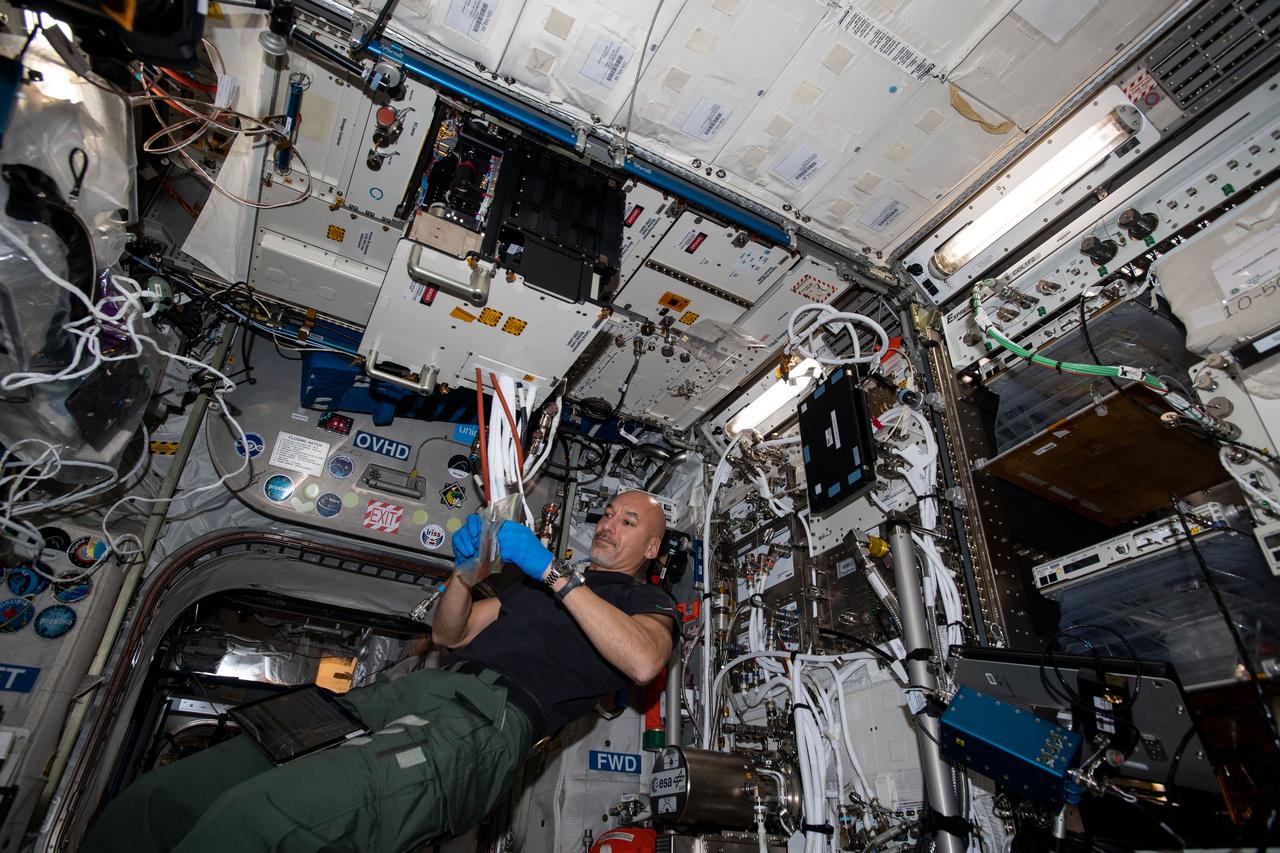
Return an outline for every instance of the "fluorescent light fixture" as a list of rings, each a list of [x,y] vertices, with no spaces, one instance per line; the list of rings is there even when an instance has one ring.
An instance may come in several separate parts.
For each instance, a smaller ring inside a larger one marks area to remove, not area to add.
[[[1025,218],[1097,166],[1119,147],[1132,138],[1141,127],[1142,117],[1136,108],[1119,105],[1075,137],[1066,141],[1048,161],[1011,189],[1005,191],[1002,198],[972,221],[966,224],[935,251],[930,260],[930,266],[935,275],[946,278],[971,261]],[[1046,145],[1059,141],[1052,135],[1032,150],[1042,153]]]
[[[737,413],[726,425],[725,432],[731,439],[741,433],[755,428],[804,394],[822,376],[820,364],[815,359],[805,358],[789,370],[787,379],[777,381]]]

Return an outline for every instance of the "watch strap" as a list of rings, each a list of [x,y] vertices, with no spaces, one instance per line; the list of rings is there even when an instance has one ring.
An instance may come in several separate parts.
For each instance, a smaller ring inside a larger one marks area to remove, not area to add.
[[[580,586],[584,585],[584,580],[582,575],[577,573],[570,573],[567,577],[568,579],[564,586],[559,590],[555,592],[556,597],[561,601],[565,599],[568,593]]]

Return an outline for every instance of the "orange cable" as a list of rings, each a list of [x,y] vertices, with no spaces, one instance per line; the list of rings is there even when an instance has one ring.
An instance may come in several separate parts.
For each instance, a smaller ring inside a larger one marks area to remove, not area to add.
[[[496,395],[504,411],[506,418],[511,429],[516,450],[518,469],[519,474],[523,475],[523,452],[519,435],[514,418],[501,390],[494,372],[490,372],[491,381]]]
[[[483,378],[481,370],[477,365],[475,369],[477,402],[478,412],[477,418],[478,426],[479,447],[486,506],[490,501],[489,472],[487,458],[487,440],[484,422],[483,387]]]

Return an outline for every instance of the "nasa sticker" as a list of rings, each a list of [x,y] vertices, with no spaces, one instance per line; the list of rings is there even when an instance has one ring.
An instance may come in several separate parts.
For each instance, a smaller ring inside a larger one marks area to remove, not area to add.
[[[66,580],[60,579],[53,583],[53,598],[60,603],[72,603],[80,600],[87,596],[92,590],[92,581],[88,578],[74,579],[68,575]]]
[[[270,477],[264,482],[263,490],[268,499],[274,502],[284,502],[292,496],[295,486],[291,478],[285,475],[279,474]]]
[[[446,532],[440,525],[430,524],[422,528],[420,535],[420,540],[423,546],[429,550],[436,550],[444,543]]]
[[[30,623],[35,612],[33,603],[25,598],[11,598],[0,602],[0,633],[9,633],[16,632]]]
[[[240,439],[236,439],[235,444],[236,452],[242,457],[246,455],[246,445],[248,458],[255,458],[263,453],[265,447],[265,443],[261,435],[253,432],[247,432],[243,443]]]
[[[69,547],[66,552],[69,559],[77,568],[88,569],[95,567],[107,554],[109,549],[107,543],[99,537],[85,536],[74,541]]]
[[[7,584],[11,593],[16,596],[37,596],[48,587],[49,583],[47,579],[28,566],[20,566],[10,570],[8,577]]]
[[[344,479],[350,476],[353,472],[355,467],[354,462],[350,457],[343,455],[336,455],[328,462],[328,468],[331,475],[337,479]]]
[[[337,494],[331,493],[324,493],[317,497],[315,503],[315,509],[318,514],[325,518],[331,518],[337,516],[341,511],[343,507],[341,499]]]
[[[448,472],[453,479],[461,480],[469,477],[472,472],[472,467],[470,461],[467,456],[459,454],[451,457],[448,462]]]
[[[54,639],[64,636],[74,627],[77,618],[74,609],[62,604],[55,604],[44,609],[36,616],[34,629],[37,635],[46,639]]]

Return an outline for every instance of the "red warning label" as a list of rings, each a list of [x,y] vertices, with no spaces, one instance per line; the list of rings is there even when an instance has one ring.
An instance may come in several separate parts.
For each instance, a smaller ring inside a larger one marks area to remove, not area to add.
[[[697,232],[688,242],[684,249],[685,253],[694,254],[697,250],[707,238],[708,235],[704,232]]]
[[[642,205],[634,205],[625,217],[624,222],[624,227],[631,227],[640,216],[644,209]]]

